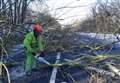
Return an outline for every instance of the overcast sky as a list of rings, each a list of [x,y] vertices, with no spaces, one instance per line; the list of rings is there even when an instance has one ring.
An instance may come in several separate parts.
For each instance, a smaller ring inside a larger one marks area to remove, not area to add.
[[[91,7],[95,5],[97,0],[48,0],[46,3],[48,7],[49,13],[54,17],[60,19],[65,19],[61,21],[58,21],[62,24],[69,24],[75,21],[76,20],[81,20],[86,19],[84,18],[90,14]],[[37,9],[35,6],[37,6],[36,4],[38,4],[37,2],[32,8],[35,10],[38,10],[38,6]],[[62,7],[67,7],[65,8],[60,8]],[[66,8],[69,7],[71,8]]]

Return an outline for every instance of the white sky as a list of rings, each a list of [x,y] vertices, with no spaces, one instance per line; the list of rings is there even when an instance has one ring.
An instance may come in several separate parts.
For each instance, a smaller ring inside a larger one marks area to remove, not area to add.
[[[90,11],[91,7],[95,5],[97,0],[49,0],[46,2],[49,9],[48,10],[51,15],[56,18],[60,19],[64,19],[65,20],[58,21],[62,24],[69,24],[75,21],[76,20],[82,20],[86,18],[84,17],[87,17],[90,13]],[[75,8],[66,8],[58,9],[56,8],[60,8],[63,7],[77,7]],[[36,9],[33,5],[33,9],[35,10]],[[37,9],[38,11],[38,8]],[[55,10],[56,9],[58,10]]]

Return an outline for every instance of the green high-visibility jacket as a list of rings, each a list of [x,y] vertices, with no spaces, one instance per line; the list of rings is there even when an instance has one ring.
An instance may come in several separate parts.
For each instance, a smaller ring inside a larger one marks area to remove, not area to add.
[[[34,32],[31,32],[27,34],[23,42],[24,47],[28,50],[26,51],[33,53],[31,52],[43,51],[45,47],[45,43],[42,37],[40,37],[36,39],[34,35]]]
[[[25,69],[27,70],[25,71],[28,71],[36,67],[36,60],[33,54],[34,53],[41,51],[43,51],[45,47],[45,43],[42,37],[40,37],[36,39],[34,35],[34,32],[32,32],[28,33],[25,37],[24,42],[23,40],[23,44],[26,49],[25,52],[26,50],[26,56],[27,56]]]

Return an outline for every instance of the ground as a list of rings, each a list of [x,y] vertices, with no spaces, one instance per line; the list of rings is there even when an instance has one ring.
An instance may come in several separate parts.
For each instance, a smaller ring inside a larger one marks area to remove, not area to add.
[[[11,52],[10,57],[6,58],[5,56],[5,60],[7,60],[7,64],[12,63],[18,64],[15,66],[10,66],[8,67],[9,69],[12,83],[49,83],[50,78],[51,74],[53,68],[51,67],[43,67],[45,64],[41,63],[38,64],[41,66],[42,66],[41,68],[40,66],[37,70],[32,71],[32,74],[28,76],[24,75],[24,74],[22,75],[24,68],[23,64],[24,66],[25,55],[22,44],[19,44],[12,47]],[[100,67],[104,69],[104,63],[107,62],[111,62],[111,61],[116,64],[119,65],[120,61],[119,59],[115,59],[111,58],[104,59],[97,62],[96,63],[96,64],[91,63],[93,62],[92,61],[88,59],[92,57],[90,57],[83,60],[79,60],[81,61],[78,63],[82,66],[72,66],[67,65],[60,67],[59,66],[58,72],[56,78],[56,83],[60,83],[64,82],[69,83],[88,83],[89,79],[90,81],[91,74],[82,67],[80,67],[87,64],[92,64],[93,64],[93,66],[93,67],[97,67],[100,68]],[[65,63],[66,61],[64,60],[73,60],[77,59],[81,57],[84,57],[93,56],[92,52],[87,52],[91,49],[85,48],[80,48],[79,46],[74,48],[69,51],[61,51],[61,56],[60,63]],[[81,41],[87,43],[89,43],[89,41],[94,39],[95,42],[94,43],[102,44],[100,43],[104,41],[101,39],[95,39],[93,37],[85,35],[79,35],[72,38],[77,38],[72,42],[75,42],[76,41],[78,45],[80,42]],[[118,45],[114,45],[110,51],[108,52],[104,49],[105,50],[100,50],[94,53],[101,54],[105,54],[112,55],[116,56],[120,53],[119,51],[120,49]],[[48,52],[50,53],[46,53],[45,59],[48,60],[51,64],[55,63],[57,52]],[[118,79],[114,79],[116,80],[115,83],[119,83],[119,81]],[[109,80],[108,83],[110,83],[114,80]],[[71,37],[70,39],[72,39]],[[95,60],[94,58],[93,60]]]

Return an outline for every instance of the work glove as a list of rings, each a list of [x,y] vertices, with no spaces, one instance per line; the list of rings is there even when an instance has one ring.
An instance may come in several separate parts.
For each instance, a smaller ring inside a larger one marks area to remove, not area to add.
[[[33,54],[31,55],[36,56],[36,53],[34,52],[31,53]]]
[[[45,56],[45,52],[43,51],[40,52],[39,53],[38,51],[37,56],[39,55],[39,57],[44,57]]]
[[[45,57],[45,52],[43,51],[41,52],[40,53],[40,57]]]

